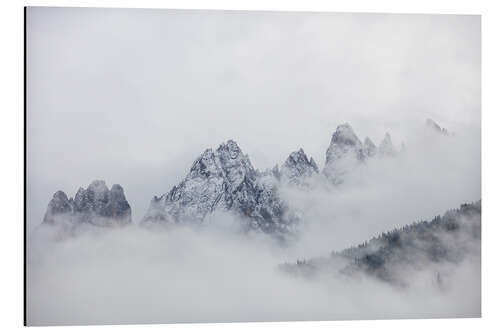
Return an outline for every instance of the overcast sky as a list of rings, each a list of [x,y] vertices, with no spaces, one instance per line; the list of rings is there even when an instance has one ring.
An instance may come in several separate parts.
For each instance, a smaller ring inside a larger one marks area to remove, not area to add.
[[[73,196],[80,185],[86,187],[93,179],[104,179],[110,187],[114,182],[123,185],[136,221],[143,217],[152,196],[164,193],[184,177],[195,158],[206,148],[213,147],[228,139],[234,139],[250,157],[255,167],[262,169],[282,163],[290,152],[301,147],[322,166],[331,135],[339,123],[349,122],[360,137],[370,136],[377,145],[388,130],[398,146],[412,129],[430,117],[454,132],[480,128],[480,16],[405,15],[171,10],[54,8],[29,8],[27,15],[27,49],[28,225],[30,229],[41,222],[46,206],[54,192],[60,189]]]

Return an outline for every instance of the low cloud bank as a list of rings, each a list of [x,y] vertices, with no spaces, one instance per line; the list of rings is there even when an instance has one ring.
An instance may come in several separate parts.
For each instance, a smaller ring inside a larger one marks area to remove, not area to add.
[[[480,315],[480,254],[468,257],[459,264],[448,264],[440,268],[450,276],[446,289],[435,286],[435,275],[426,269],[415,275],[411,287],[402,289],[366,276],[354,279],[338,276],[310,280],[298,279],[277,269],[279,264],[322,255],[358,244],[384,231],[422,219],[428,219],[462,203],[478,200],[480,196],[480,142],[477,133],[466,132],[452,137],[427,136],[419,133],[406,142],[406,151],[394,158],[376,159],[352,171],[343,184],[333,189],[321,183],[306,191],[283,187],[281,195],[303,214],[303,221],[298,240],[283,245],[265,234],[240,232],[240,221],[223,213],[211,216],[205,226],[149,229],[133,225],[115,229],[91,228],[73,236],[55,241],[50,237],[50,227],[35,229],[28,242],[27,285],[27,317],[29,325],[80,324],[100,324],[311,320],[398,318],[467,317]]]
[[[439,269],[448,273],[446,290],[436,286],[434,270],[424,270],[413,276],[411,288],[399,288],[365,275],[354,278],[334,274],[314,279],[301,279],[282,272],[276,267],[281,263],[294,260],[300,249],[280,246],[273,239],[261,234],[241,234],[225,224],[217,228],[194,229],[189,227],[158,231],[131,226],[116,230],[101,229],[61,241],[45,241],[40,238],[31,243],[28,265],[28,325],[159,323],[312,320],[443,317],[467,317],[480,315],[480,260],[472,256],[458,265],[447,264]]]

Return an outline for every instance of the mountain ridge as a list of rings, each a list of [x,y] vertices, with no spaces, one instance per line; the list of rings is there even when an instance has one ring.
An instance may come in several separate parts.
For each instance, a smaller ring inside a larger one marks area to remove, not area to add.
[[[480,255],[481,223],[481,200],[475,202],[463,204],[458,208],[447,210],[443,215],[439,215],[428,221],[415,222],[380,234],[373,238],[360,244],[337,252],[333,251],[328,257],[320,257],[307,260],[299,260],[295,263],[284,263],[278,267],[285,272],[306,277],[310,277],[325,273],[329,274],[333,272],[350,276],[356,276],[362,273],[380,280],[397,286],[404,287],[410,283],[406,278],[408,274],[401,275],[400,272],[406,272],[410,270],[417,272],[427,268],[432,271],[433,264],[439,264],[448,263],[453,264],[461,262],[469,255]],[[440,284],[445,276],[439,269],[435,273],[436,282]]]
[[[89,224],[97,226],[127,225],[132,223],[131,216],[131,208],[125,196],[123,188],[118,184],[114,184],[110,190],[104,181],[100,180],[95,180],[85,189],[80,187],[74,197],[69,198],[64,191],[56,191],[48,205],[42,224],[54,225],[63,219],[68,220],[73,224]]]
[[[323,176],[333,186],[342,184],[345,176],[352,170],[367,163],[371,158],[395,157],[398,153],[394,147],[390,134],[386,133],[378,148],[368,136],[361,141],[349,123],[341,123],[333,133],[325,157],[325,164],[321,171],[313,158],[308,156],[302,148],[291,152],[282,164],[262,172],[253,166],[249,156],[243,152],[236,142],[230,139],[220,144],[216,149],[207,148],[195,159],[185,177],[168,191],[159,196],[154,195],[145,214],[138,224],[143,226],[160,225],[170,225],[182,223],[202,224],[210,214],[220,211],[236,215],[244,220],[244,227],[282,235],[294,233],[300,220],[300,214],[287,204],[282,198],[279,190],[283,187],[294,187],[306,190],[315,184],[322,183]],[[102,226],[118,224],[122,225],[131,224],[131,208],[120,185],[116,184],[109,190],[104,181],[94,181],[85,189],[80,187],[73,199],[61,191],[56,192],[49,204],[43,220],[43,224],[52,224],[58,216],[66,215],[74,222],[92,224]],[[119,223],[110,223],[111,219],[116,219]]]

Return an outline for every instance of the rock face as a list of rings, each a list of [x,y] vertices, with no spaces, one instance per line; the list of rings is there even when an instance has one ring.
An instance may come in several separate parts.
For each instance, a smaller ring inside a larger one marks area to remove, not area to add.
[[[365,159],[364,147],[363,145],[349,124],[345,123],[338,126],[332,136],[331,141],[326,153],[326,161],[323,173],[333,184],[340,184],[344,175],[355,166]]]
[[[72,210],[72,202],[70,202],[66,194],[62,191],[57,191],[53,196],[52,200],[49,203],[42,223],[53,224],[55,223],[55,217],[60,215],[71,214]]]
[[[298,151],[292,152],[282,166],[279,174],[279,178],[283,181],[289,184],[297,185],[301,186],[305,186],[311,177],[318,174],[319,170],[317,165],[312,157],[309,159],[301,147]]]
[[[68,198],[66,194],[62,191],[57,191],[49,203],[43,222],[46,224],[56,224],[58,220],[69,222],[75,224],[85,223],[100,226],[125,225],[131,223],[131,208],[126,198],[122,186],[115,184],[110,191],[103,180],[96,180],[89,185],[87,189],[79,188],[74,198]]]
[[[378,150],[381,156],[395,156],[396,154],[396,150],[393,145],[391,137],[389,133],[386,133],[382,141],[379,146]]]
[[[376,155],[377,151],[377,147],[369,137],[366,137],[363,144],[363,153],[364,157],[372,157]]]
[[[323,170],[323,174],[332,184],[337,185],[343,183],[346,175],[360,166],[365,164],[369,159],[376,157],[382,158],[391,156],[395,156],[397,152],[393,145],[390,134],[386,133],[378,148],[369,137],[366,137],[363,144],[359,139],[350,125],[346,123],[338,126],[332,137],[331,141],[326,153],[326,162]]]
[[[187,176],[177,185],[168,192],[159,197],[153,197],[148,211],[140,224],[147,225],[158,223],[202,223],[212,213],[218,210],[233,213],[243,218],[249,228],[258,229],[270,233],[286,233],[291,231],[294,223],[294,219],[278,195],[277,180],[272,171],[261,173],[254,169],[248,156],[243,153],[237,144],[232,139],[219,146],[216,150],[208,149],[199,157],[195,160]]]

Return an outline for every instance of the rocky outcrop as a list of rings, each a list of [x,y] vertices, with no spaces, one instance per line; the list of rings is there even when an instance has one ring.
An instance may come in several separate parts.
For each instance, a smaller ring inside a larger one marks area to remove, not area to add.
[[[374,157],[383,158],[397,155],[397,151],[392,142],[390,134],[386,133],[378,148],[369,137],[366,137],[363,144],[359,139],[350,125],[346,123],[338,126],[332,136],[331,141],[326,153],[326,162],[322,173],[333,185],[338,185],[343,183],[346,175],[360,166],[365,164],[369,160]]]
[[[397,153],[392,141],[391,137],[389,133],[386,133],[382,141],[379,146],[378,151],[381,156],[395,156]]]
[[[291,153],[282,166],[279,172],[279,179],[288,184],[296,185],[301,186],[306,186],[311,177],[320,173],[317,165],[313,158],[308,158],[301,147],[299,150]]]
[[[50,224],[54,224],[56,221],[56,217],[64,215],[71,214],[73,210],[72,201],[69,200],[66,194],[62,191],[57,191],[53,196],[52,200],[49,203],[42,223]]]
[[[366,137],[363,144],[363,153],[364,157],[372,157],[376,155],[377,153],[377,147],[369,137]]]
[[[235,141],[230,140],[219,146],[216,150],[210,149],[205,150],[203,154],[195,160],[186,177],[168,192],[159,197],[154,197],[146,214],[141,223],[141,225],[183,223],[203,223],[209,215],[217,211],[229,212],[242,218],[247,227],[270,233],[287,233],[292,231],[294,219],[283,201],[279,198],[277,184],[276,171],[261,173],[254,169],[248,156],[243,153]]]
[[[49,203],[43,222],[45,224],[57,224],[58,221],[75,224],[89,224],[99,226],[104,226],[125,225],[131,223],[131,208],[125,196],[123,188],[119,184],[114,184],[110,191],[103,180],[96,180],[89,185],[87,189],[79,188],[74,198],[68,198],[66,194],[62,191],[57,191]]]
[[[344,175],[365,159],[364,149],[363,145],[349,124],[345,123],[338,126],[332,136],[331,141],[326,153],[326,162],[322,173],[334,184],[339,184],[343,182]]]

